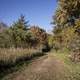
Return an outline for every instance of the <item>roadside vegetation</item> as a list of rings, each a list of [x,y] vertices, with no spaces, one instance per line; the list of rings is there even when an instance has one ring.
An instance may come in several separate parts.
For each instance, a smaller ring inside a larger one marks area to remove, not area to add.
[[[45,54],[44,52],[46,52],[50,50],[48,43],[47,36],[47,35],[46,31],[37,26],[32,26],[28,25],[28,21],[25,21],[25,18],[22,14],[19,19],[16,21],[10,26],[8,26],[2,22],[0,24],[0,80],[2,76],[3,77],[7,74],[11,72],[14,72],[17,68],[17,70],[19,69],[21,65],[20,64],[24,65],[24,61],[27,65],[27,62],[37,57],[41,56]]]
[[[18,48],[20,49],[16,48],[18,49],[13,48],[15,49],[10,48],[12,49],[0,49],[0,80],[4,78],[4,76],[5,76],[11,73],[15,72],[19,70],[23,67],[24,67],[25,64],[27,66],[30,62],[31,64],[31,60],[33,60],[39,57],[44,55],[44,54],[41,50],[29,49],[24,49]]]
[[[43,52],[39,50],[31,49],[20,49],[22,48],[16,49],[11,49],[13,48],[9,49],[0,49],[0,67],[3,66],[1,67],[14,65],[20,61],[29,60],[34,57],[37,56],[43,55]]]
[[[66,70],[66,74],[69,75],[69,80],[80,80],[80,62],[76,63],[78,62],[74,62],[69,58],[70,52],[68,50],[60,51],[61,50],[57,51],[57,52],[52,50],[51,53],[52,51],[51,56],[55,56],[58,60],[61,60],[64,64]],[[62,78],[62,80],[63,80],[63,79]],[[65,80],[66,80],[66,79],[65,78]]]
[[[52,41],[53,46],[56,51],[58,50],[62,50],[66,48],[67,49],[71,52],[70,53],[69,55],[71,55],[72,61],[77,62],[79,62],[80,60],[80,8],[79,10],[80,5],[80,1],[76,0],[77,1],[73,0],[58,0],[58,4],[54,17],[53,15],[53,19],[52,24],[53,24],[55,25],[53,31],[53,43]]]
[[[57,6],[55,13],[55,15],[53,15],[51,24],[52,24],[54,28],[53,29],[53,34],[51,34],[47,33],[44,29],[40,28],[40,26],[32,25],[30,25],[28,19],[26,22],[25,17],[26,16],[21,15],[17,21],[13,22],[14,23],[10,25],[12,26],[7,26],[5,23],[1,22],[0,23],[0,69],[0,76],[1,78],[5,76],[8,72],[9,71],[13,72],[17,67],[17,70],[21,68],[20,67],[21,64],[24,65],[24,63],[28,64],[27,62],[33,59],[34,58],[44,55],[47,51],[48,52],[47,54],[51,53],[50,56],[54,56],[56,59],[54,59],[49,59],[51,63],[50,65],[48,62],[50,69],[50,70],[52,74],[56,70],[53,68],[54,71],[52,72],[51,69],[51,65],[57,66],[57,68],[59,67],[57,62],[57,64],[58,65],[54,65],[57,60],[55,60],[58,59],[59,61],[60,59],[63,63],[60,64],[64,64],[66,71],[65,73],[68,75],[69,75],[69,80],[80,80],[80,1],[78,0],[57,0],[58,5]],[[51,60],[54,60],[54,62],[52,65],[52,61]],[[56,72],[56,76],[58,72],[59,75],[58,71]],[[48,68],[47,66],[47,70],[49,70]],[[51,51],[51,52],[48,51],[52,50]],[[37,69],[39,67],[38,65]],[[60,79],[63,80],[65,79]],[[6,74],[5,72],[6,70]],[[46,66],[46,63],[45,64]],[[41,68],[42,70],[42,67]]]

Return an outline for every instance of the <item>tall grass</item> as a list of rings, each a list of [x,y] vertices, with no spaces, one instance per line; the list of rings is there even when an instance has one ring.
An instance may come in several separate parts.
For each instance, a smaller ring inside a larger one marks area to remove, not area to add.
[[[14,49],[16,48],[12,48],[8,49],[0,49],[0,66],[4,66],[9,65],[7,66],[12,65],[13,65],[18,62],[26,59],[26,60],[29,59],[33,58],[35,56],[43,55],[43,54],[40,50],[30,49],[24,49],[20,48]]]
[[[37,49],[38,50],[34,49],[29,49],[17,48],[18,49],[13,48],[7,49],[3,48],[5,49],[0,49],[0,80],[2,80],[4,77],[5,76],[8,74],[12,73],[20,69],[21,69],[22,66],[27,65],[30,63],[33,58],[38,57],[44,55],[44,54],[41,50]]]

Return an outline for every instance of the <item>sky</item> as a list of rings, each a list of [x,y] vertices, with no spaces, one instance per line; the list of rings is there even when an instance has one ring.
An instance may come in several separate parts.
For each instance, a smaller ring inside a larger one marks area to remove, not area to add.
[[[29,20],[29,24],[32,25],[37,25],[44,29],[48,32],[50,32],[52,29],[52,25],[50,23],[52,20],[52,16],[54,15],[56,8],[56,4],[57,6],[56,0],[0,0],[0,21],[2,21],[8,25],[10,25],[15,21],[18,19],[21,14],[25,15],[26,19],[25,17],[26,21]]]

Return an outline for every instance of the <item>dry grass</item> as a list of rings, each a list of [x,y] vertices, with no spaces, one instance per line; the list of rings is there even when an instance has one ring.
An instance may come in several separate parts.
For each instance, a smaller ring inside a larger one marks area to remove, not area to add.
[[[65,79],[65,72],[64,68],[65,68],[63,63],[60,61],[56,59],[57,58],[53,56],[49,54],[50,55],[46,55],[42,57],[40,57],[34,60],[28,65],[26,66],[27,65],[22,66],[22,68],[17,71],[15,71],[15,72],[8,75],[4,76],[2,80],[71,80],[69,79],[68,79],[67,75]]]
[[[40,50],[36,49],[27,49],[17,48],[18,49],[13,48],[7,49],[3,48],[5,49],[0,49],[0,80],[3,78],[5,77],[3,76],[5,76],[12,73],[17,71],[21,69],[22,67],[22,66],[26,65],[26,66],[32,61],[30,60],[36,59],[36,58],[41,56],[45,54]]]
[[[30,49],[24,49],[20,48],[14,49],[16,48],[12,48],[10,49],[0,49],[0,66],[9,65],[14,64],[19,61],[27,59],[30,59],[35,56],[42,55],[43,54],[40,50]]]

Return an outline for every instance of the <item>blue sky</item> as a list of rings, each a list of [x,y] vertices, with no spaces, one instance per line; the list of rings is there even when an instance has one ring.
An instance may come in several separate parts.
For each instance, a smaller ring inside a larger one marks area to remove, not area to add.
[[[56,9],[56,4],[57,6],[56,0],[0,0],[0,21],[2,21],[9,25],[10,25],[19,18],[20,14],[22,14],[26,16],[26,20],[29,20],[29,24],[34,25],[38,25],[42,28],[48,31],[48,32],[51,31],[52,27],[52,25],[50,23],[52,19],[52,15],[53,15]]]

